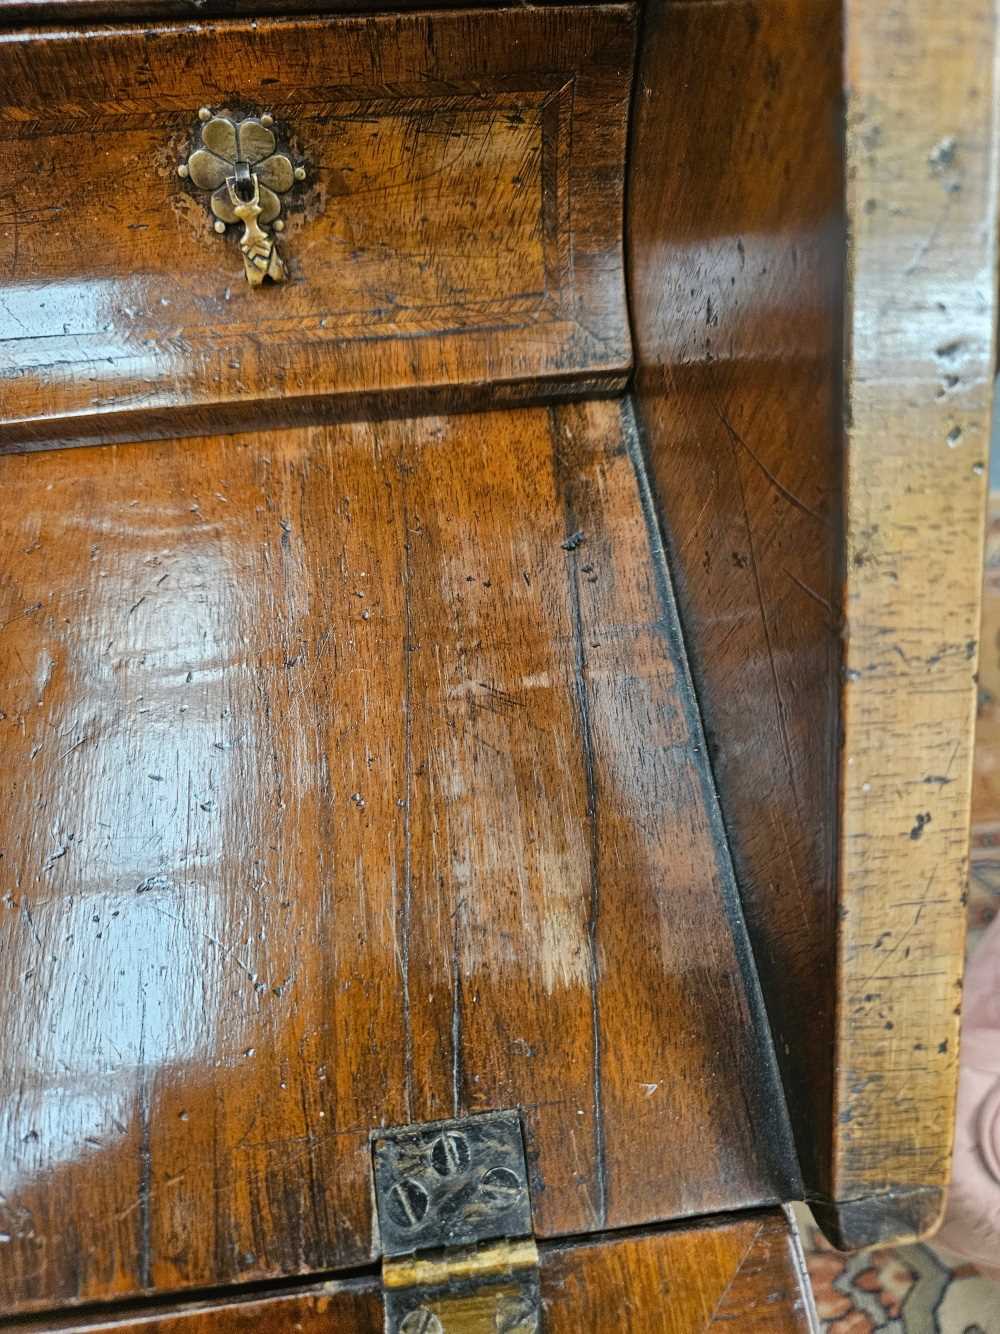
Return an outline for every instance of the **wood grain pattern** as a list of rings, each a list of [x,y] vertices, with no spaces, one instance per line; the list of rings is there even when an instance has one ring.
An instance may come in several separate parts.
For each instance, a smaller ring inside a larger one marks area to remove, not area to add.
[[[742,1334],[806,1334],[813,1329],[811,1300],[805,1286],[797,1238],[779,1212],[772,1212],[735,1219],[715,1219],[688,1229],[679,1228],[542,1247],[540,1252],[544,1329],[552,1334],[569,1334],[632,1331],[643,1334],[706,1334],[711,1330],[737,1329]],[[46,1328],[92,1334],[236,1334],[294,1329],[310,1334],[351,1330],[359,1334],[382,1334],[383,1324],[377,1279],[360,1280],[237,1301],[195,1304],[177,1310],[57,1320]]]
[[[579,1331],[624,1331],[628,1334],[700,1334],[704,1331],[736,1329],[742,1334],[804,1334],[816,1328],[797,1239],[779,1212],[682,1230],[598,1240],[547,1252],[542,1265],[542,1288],[546,1330],[554,1334],[575,1334]]]
[[[475,397],[608,392],[623,385],[630,359],[621,257],[622,184],[634,24],[630,6],[296,21],[224,22],[0,34],[0,178],[9,183],[0,202],[0,373],[4,396],[0,447],[127,440],[414,410],[414,395],[448,397],[449,408]],[[192,144],[202,105],[218,110],[269,112],[309,176],[286,197],[287,226],[279,242],[289,282],[252,291],[244,279],[235,238],[215,235],[207,197],[176,175]]]
[[[807,1191],[830,1237],[847,1248],[924,1231],[934,1225],[949,1165],[957,1034],[986,429],[991,374],[996,210],[992,6],[974,3],[959,18],[917,1],[890,8],[848,4],[847,186],[840,167],[839,5],[734,3],[653,7],[643,41],[629,222],[639,411],[667,533],[728,830],[788,1097]],[[839,338],[844,215],[851,234],[844,396]],[[694,88],[676,80],[676,64],[711,72]],[[657,173],[668,143],[676,171]]]
[[[831,1226],[849,1246],[872,1234],[858,1200],[868,1195],[907,1199],[915,1230],[933,1225],[949,1175],[957,1062],[987,451],[993,368],[997,140],[994,122],[994,5],[979,0],[952,14],[919,0],[887,10],[851,1],[847,6],[849,276],[848,295],[845,648],[839,841],[838,990],[835,1103],[838,1126],[830,1186],[842,1217]]]
[[[843,196],[840,124],[840,6],[837,0],[736,0],[731,4],[650,4],[642,40],[630,176],[629,257],[636,357],[636,403],[741,892],[807,1181],[826,1179],[831,1137],[831,1046],[834,1021],[833,872],[840,584],[839,319]]]
[[[527,1134],[537,1233],[548,1237],[786,1199],[794,1178],[783,1107],[708,774],[668,581],[633,464],[627,407],[596,404],[8,457],[0,461],[3,592],[0,849],[3,853],[0,1134],[3,1309],[25,1309],[357,1265],[372,1258],[368,1133],[374,1126],[521,1105]]]

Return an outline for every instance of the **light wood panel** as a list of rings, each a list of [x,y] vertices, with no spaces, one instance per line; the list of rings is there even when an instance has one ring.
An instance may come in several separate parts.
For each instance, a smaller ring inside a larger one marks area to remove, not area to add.
[[[995,237],[997,219],[993,4],[980,0],[949,13],[919,0],[887,10],[848,2],[847,86],[849,246],[844,685],[839,837],[838,990],[835,1103],[837,1122],[831,1185],[837,1204],[829,1226],[847,1246],[878,1234],[922,1231],[937,1220],[949,1176],[957,1067],[987,457],[994,355]]]
[[[425,408],[610,392],[623,386],[630,360],[621,258],[622,188],[634,25],[630,6],[601,6],[359,18],[215,22],[0,33],[0,179],[9,183],[0,202],[0,448],[128,440],[373,415],[403,415]],[[283,196],[285,229],[278,240],[289,280],[252,289],[245,280],[236,234],[215,235],[209,197],[176,172],[199,142],[199,108],[274,116],[277,140],[308,175]]]
[[[795,1180],[783,1108],[712,792],[665,569],[634,460],[627,407],[594,405],[16,456],[0,460],[3,593],[0,847],[4,865],[0,1121],[3,1308],[25,1309],[357,1265],[372,1257],[368,1135],[375,1126],[518,1105],[523,1108],[538,1234],[552,1236],[744,1207],[788,1196]]]

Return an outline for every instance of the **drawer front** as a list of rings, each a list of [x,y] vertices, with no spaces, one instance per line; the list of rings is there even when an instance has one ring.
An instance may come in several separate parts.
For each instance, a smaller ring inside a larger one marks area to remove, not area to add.
[[[620,388],[630,360],[621,263],[622,178],[634,19],[630,7],[610,7],[189,25],[10,34],[0,42],[0,178],[13,184],[0,203],[0,370],[5,382],[0,444],[8,446],[135,438],[297,421],[471,399],[488,383],[501,399]],[[279,151],[304,174],[281,198],[283,232],[274,234],[286,280],[251,288],[245,278],[236,225],[217,235],[209,193],[178,173],[201,142],[200,110],[217,116],[271,118]]]

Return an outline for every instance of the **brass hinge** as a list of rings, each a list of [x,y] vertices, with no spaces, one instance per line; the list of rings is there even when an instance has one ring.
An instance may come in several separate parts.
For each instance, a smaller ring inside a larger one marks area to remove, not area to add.
[[[536,1334],[540,1329],[540,1291],[537,1247],[533,1236],[527,1171],[520,1120],[516,1112],[507,1111],[375,1132],[372,1139],[375,1195],[382,1249],[386,1334]]]

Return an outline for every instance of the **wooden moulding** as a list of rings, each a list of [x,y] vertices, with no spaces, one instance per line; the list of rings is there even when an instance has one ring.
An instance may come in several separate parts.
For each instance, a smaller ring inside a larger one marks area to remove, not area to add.
[[[620,248],[625,136],[634,39],[634,8],[625,5],[328,19],[242,21],[0,33],[0,178],[9,184],[0,203],[0,449],[161,437],[572,396],[621,390],[631,362]],[[235,235],[215,235],[207,197],[176,172],[194,145],[202,106],[235,114],[266,113],[307,178],[285,196],[285,229],[279,240],[289,281],[252,290],[245,281]]]
[[[984,494],[993,361],[996,203],[992,4],[979,0],[951,11],[917,0],[893,6],[801,0],[703,5],[652,5],[642,40],[628,227],[637,365],[636,397],[733,853],[795,1130],[806,1192],[831,1240],[847,1248],[926,1232],[936,1224],[949,1174],[958,1040]],[[706,71],[696,90],[678,85],[677,66]],[[731,133],[719,121],[734,102],[742,111]],[[846,18],[846,104],[839,49]],[[655,176],[667,144],[675,170]]]
[[[572,1334],[609,1329],[645,1334],[681,1334],[738,1329],[743,1334],[808,1334],[813,1329],[811,1300],[797,1237],[780,1212],[774,1211],[732,1219],[722,1219],[692,1227],[634,1233],[626,1236],[599,1236],[580,1242],[546,1245],[539,1250],[544,1328],[552,1334]],[[378,1277],[368,1276],[304,1287],[282,1293],[265,1292],[236,1299],[195,1302],[174,1308],[135,1307],[134,1311],[46,1320],[45,1330],[99,1334],[273,1334],[295,1328],[303,1334],[384,1334],[382,1302]]]
[[[352,0],[0,0],[0,24],[117,22],[136,19],[168,20],[175,17],[202,20],[215,17],[230,18],[242,15],[357,14],[360,6]],[[420,10],[428,8],[427,0],[365,0],[364,12]],[[490,8],[496,0],[449,0],[432,6],[437,10],[448,8]],[[542,0],[553,3],[565,3],[565,0]]]

